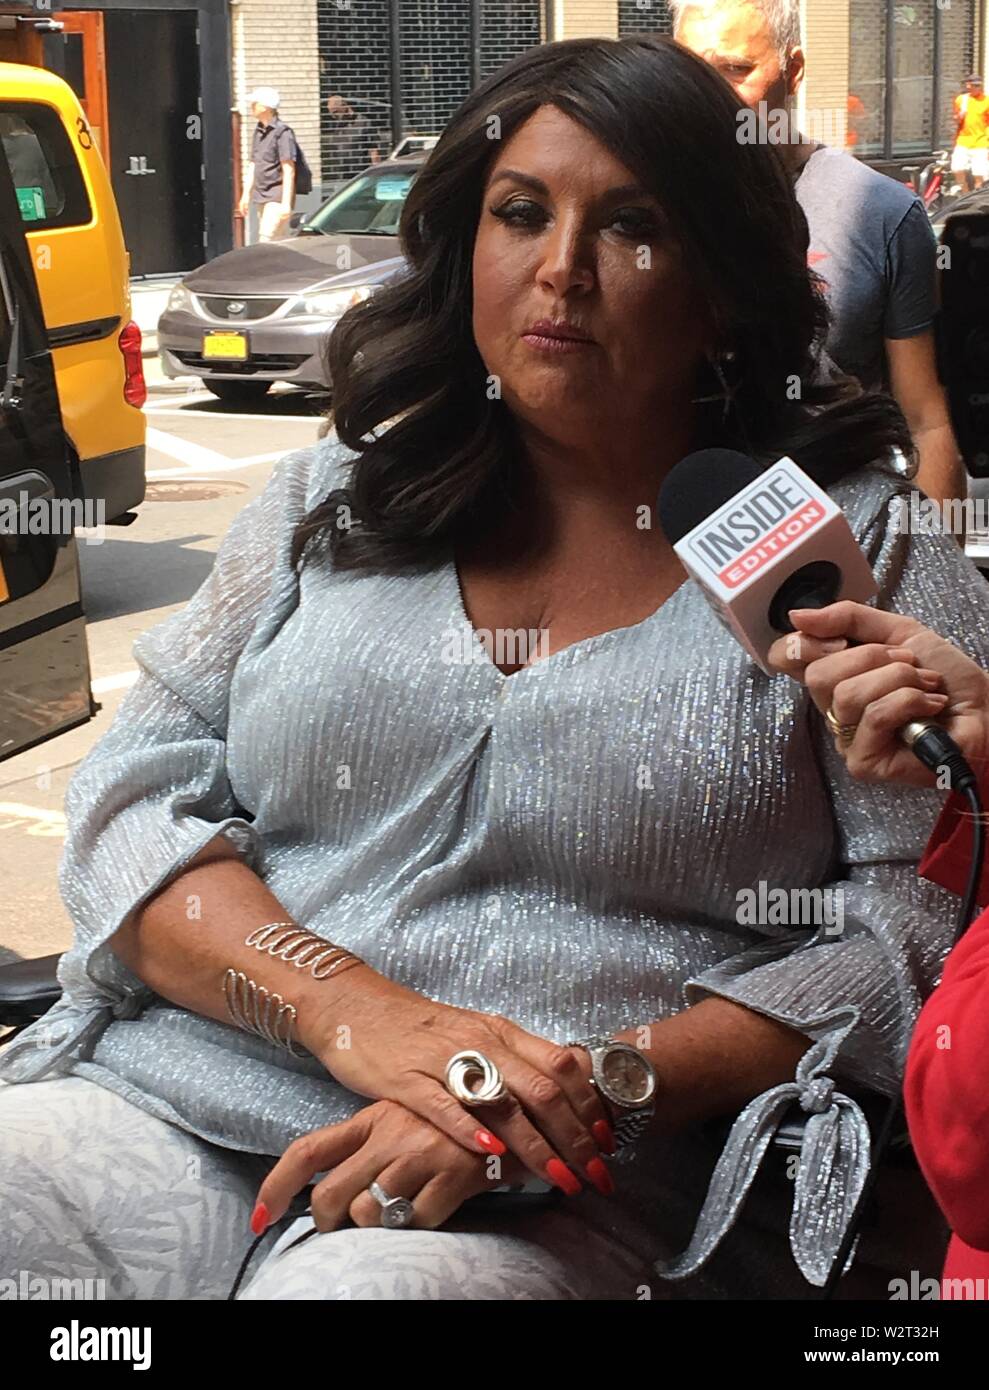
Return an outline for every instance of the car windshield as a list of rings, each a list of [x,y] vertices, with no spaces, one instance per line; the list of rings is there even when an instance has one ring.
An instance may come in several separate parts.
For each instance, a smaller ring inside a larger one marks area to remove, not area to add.
[[[398,232],[399,221],[406,196],[418,171],[417,167],[408,171],[373,171],[360,175],[327,201],[306,223],[306,229],[332,235],[348,233],[395,236]]]

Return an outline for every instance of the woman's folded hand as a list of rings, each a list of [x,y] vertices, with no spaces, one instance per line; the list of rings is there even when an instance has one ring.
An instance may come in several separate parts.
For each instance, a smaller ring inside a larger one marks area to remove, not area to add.
[[[847,743],[836,737],[835,744],[852,775],[863,781],[889,781],[918,786],[935,785],[936,779],[899,739],[897,730],[914,719],[936,720],[950,734],[978,776],[984,772],[989,744],[989,677],[977,664],[934,632],[910,618],[845,601],[817,610],[792,610],[790,617],[797,631],[778,640],[768,653],[771,666],[803,682],[822,715],[830,709],[840,725],[855,727],[854,737]]]
[[[612,1182],[599,1154],[614,1152],[614,1141],[605,1107],[590,1082],[590,1060],[584,1049],[564,1047],[528,1032],[504,1016],[448,1006],[420,995],[362,966],[344,974],[327,1013],[328,1023],[315,1053],[338,1082],[374,1100],[392,1100],[421,1116],[472,1155],[513,1153],[530,1173],[575,1196],[583,1176],[605,1195],[612,1191]],[[509,1096],[504,1102],[466,1108],[445,1088],[446,1063],[460,1051],[480,1052],[501,1071]]]
[[[414,1205],[413,1227],[438,1228],[469,1198],[504,1184],[522,1182],[527,1175],[523,1166],[509,1154],[501,1158],[470,1153],[436,1127],[394,1101],[380,1101],[366,1107],[349,1120],[302,1135],[289,1146],[260,1187],[251,1225],[257,1235],[286,1212],[293,1197],[321,1172],[328,1173],[314,1188],[310,1201],[313,1219],[319,1231],[333,1231],[349,1218],[361,1227],[381,1226],[382,1207],[369,1190],[371,1182],[378,1182],[390,1198],[406,1197]]]

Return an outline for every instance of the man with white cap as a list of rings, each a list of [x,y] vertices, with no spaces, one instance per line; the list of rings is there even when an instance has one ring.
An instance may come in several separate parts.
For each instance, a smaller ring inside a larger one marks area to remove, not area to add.
[[[280,94],[275,88],[262,86],[255,89],[249,96],[252,114],[257,121],[252,140],[251,160],[246,169],[244,187],[239,207],[241,215],[246,218],[252,203],[259,208],[259,240],[266,243],[285,236],[294,206],[298,149],[293,132],[279,117]]]

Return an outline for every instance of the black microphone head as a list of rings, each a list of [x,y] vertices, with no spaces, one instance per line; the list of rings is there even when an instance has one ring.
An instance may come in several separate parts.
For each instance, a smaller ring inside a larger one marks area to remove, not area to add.
[[[694,452],[677,463],[664,480],[659,493],[657,508],[660,524],[669,542],[675,544],[761,475],[764,471],[753,459],[737,451],[721,448],[709,448]]]

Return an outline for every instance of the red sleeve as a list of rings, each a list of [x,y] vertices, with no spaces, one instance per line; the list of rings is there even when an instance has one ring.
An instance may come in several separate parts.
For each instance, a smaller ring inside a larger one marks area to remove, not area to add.
[[[967,883],[972,851],[972,815],[967,800],[958,793],[951,793],[936,824],[918,868],[918,874],[960,896],[964,894]],[[989,904],[989,853],[986,854],[976,902],[981,906]],[[983,791],[984,804],[989,805],[986,787]]]
[[[904,1086],[907,1119],[918,1162],[946,1218],[962,1241],[978,1250],[989,1250],[989,912],[983,912],[948,957],[942,980],[921,1011],[908,1056]]]

